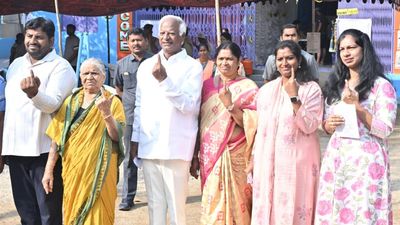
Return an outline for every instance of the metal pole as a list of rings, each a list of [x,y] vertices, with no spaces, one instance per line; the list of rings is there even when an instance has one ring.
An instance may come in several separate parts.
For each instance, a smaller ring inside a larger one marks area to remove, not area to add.
[[[106,16],[106,26],[107,30],[106,28],[107,34],[107,48],[108,64],[110,64],[110,42],[109,37],[110,33],[109,26],[109,18],[110,17]]]
[[[61,57],[63,52],[62,49],[62,36],[60,20],[59,16],[58,1],[59,0],[54,0],[55,5],[56,15],[58,31],[58,40],[59,50],[59,54]]]
[[[110,68],[110,42],[109,35],[110,37],[109,22],[109,16],[106,16],[106,26],[107,30],[106,28],[107,34],[107,60],[108,76],[108,85],[110,85],[111,81],[110,71],[109,66]]]
[[[18,20],[19,24],[20,32],[23,33],[23,29],[24,31],[23,26],[21,19],[21,15],[19,12],[18,16]]]
[[[221,43],[221,30],[220,13],[220,9],[219,0],[215,0],[215,4],[216,18],[216,23],[217,43],[218,47]]]

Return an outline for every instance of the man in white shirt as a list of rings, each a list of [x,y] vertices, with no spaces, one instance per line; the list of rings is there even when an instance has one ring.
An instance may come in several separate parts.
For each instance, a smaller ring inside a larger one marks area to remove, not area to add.
[[[293,24],[287,24],[282,27],[281,32],[280,39],[281,41],[286,40],[291,40],[297,43],[298,43],[300,38],[299,31],[297,26]],[[267,82],[277,78],[274,74],[276,71],[275,55],[273,54],[268,57],[263,74],[263,78],[265,82]],[[310,75],[318,80],[319,78],[318,66],[314,56],[303,50],[301,50],[301,53],[307,62],[308,70],[310,73]]]
[[[75,74],[68,61],[57,55],[53,48],[55,27],[51,20],[38,17],[27,22],[25,26],[25,38],[24,42],[27,52],[24,56],[17,58],[10,66],[7,73],[7,83],[5,91],[6,100],[6,110],[4,124],[2,155],[6,157],[9,167],[13,195],[15,204],[23,225],[62,225],[62,193],[61,162],[57,164],[54,170],[54,177],[53,192],[46,195],[41,182],[46,164],[51,142],[50,138],[45,135],[45,131],[51,120],[51,114],[57,110],[76,84]]]
[[[166,216],[168,208],[170,224],[185,224],[185,204],[188,190],[189,168],[193,155],[198,127],[198,117],[201,97],[202,79],[202,67],[200,63],[189,56],[181,47],[185,37],[186,25],[180,17],[168,15],[159,20],[159,39],[162,50],[157,54],[146,60],[139,66],[137,74],[137,87],[131,147],[131,156],[136,156],[138,150],[138,157],[143,160],[143,168],[149,211],[150,225],[166,224]]]

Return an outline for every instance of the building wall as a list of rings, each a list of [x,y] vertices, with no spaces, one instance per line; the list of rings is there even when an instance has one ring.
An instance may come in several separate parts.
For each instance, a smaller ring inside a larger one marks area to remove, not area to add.
[[[166,8],[143,9],[134,11],[135,18],[134,21],[134,26],[142,26],[146,23],[158,24],[158,20],[160,20],[162,16],[170,14],[179,16],[184,19],[190,30],[188,35],[194,44],[198,44],[197,36],[201,33],[207,38],[211,46],[211,57],[214,57],[214,53],[217,46],[215,8],[205,8],[191,7],[187,8],[171,7]],[[220,10],[221,28],[228,28],[232,36],[232,41],[239,45],[242,51],[242,58],[248,58],[254,61],[255,53],[255,15],[256,15],[254,2],[250,4],[246,3],[244,4],[237,4],[221,8]],[[198,57],[197,48],[193,48],[193,57]],[[153,26],[153,36],[157,36],[156,28]]]
[[[363,3],[362,0],[351,0],[350,2],[344,1],[339,2],[338,7],[339,9],[344,8],[357,8],[359,13],[354,15],[341,16],[338,18],[352,18],[356,19],[371,18],[372,20],[372,29],[371,40],[373,45],[380,60],[384,67],[385,72],[389,73],[392,69],[392,53],[393,31],[393,9],[391,5],[386,2],[386,1],[382,4],[377,1],[373,4],[370,0],[366,3]]]
[[[264,4],[264,5],[260,2],[256,4],[256,31],[255,35],[256,39],[255,41],[256,45],[255,55],[256,53],[255,62],[255,66],[260,68],[265,65],[265,63],[269,55],[272,54],[276,45],[279,41],[280,31],[282,25],[293,22],[297,17],[297,8],[296,1],[288,1],[286,4],[283,0],[278,2],[274,1],[272,5],[268,2]]]

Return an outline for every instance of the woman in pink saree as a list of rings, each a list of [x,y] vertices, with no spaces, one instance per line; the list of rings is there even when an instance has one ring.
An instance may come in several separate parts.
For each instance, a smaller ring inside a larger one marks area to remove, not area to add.
[[[253,204],[251,224],[258,225],[312,225],[314,213],[320,163],[320,151],[319,138],[317,134],[317,128],[321,124],[323,112],[323,99],[321,89],[307,70],[306,60],[302,57],[300,47],[294,41],[281,41],[275,51],[277,70],[274,74],[278,77],[264,85],[260,90],[257,97],[258,127],[253,152]]]
[[[198,155],[195,153],[191,168],[192,176],[200,156],[200,169],[202,196],[201,224],[220,224],[233,225],[250,224],[251,212],[251,187],[247,182],[247,176],[245,169],[250,158],[253,141],[256,129],[256,119],[255,96],[258,90],[257,85],[251,80],[238,75],[239,60],[241,52],[239,46],[234,43],[228,42],[220,45],[216,51],[216,63],[221,74],[213,79],[206,80],[203,85],[200,127],[200,151]]]

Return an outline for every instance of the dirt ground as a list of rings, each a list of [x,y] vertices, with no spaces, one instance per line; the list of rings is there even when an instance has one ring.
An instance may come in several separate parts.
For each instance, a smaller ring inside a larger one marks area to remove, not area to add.
[[[390,150],[391,174],[392,185],[394,225],[400,225],[400,116],[398,114],[395,132],[389,137]],[[148,225],[147,205],[142,170],[139,171],[138,192],[135,201],[135,207],[129,211],[120,211],[116,208],[115,223],[117,225]],[[9,225],[16,225],[20,224],[20,220],[15,208],[11,192],[8,167],[6,167],[4,171],[0,176],[0,224]],[[187,224],[192,225],[199,224],[200,216],[200,206],[201,198],[200,185],[199,181],[192,178],[190,178],[190,182],[189,195],[187,199],[186,209],[187,219]],[[320,132],[321,136],[321,149],[325,149],[328,140],[327,136]],[[118,205],[120,201],[119,195],[115,205]],[[118,186],[119,194],[121,191],[121,183]]]

